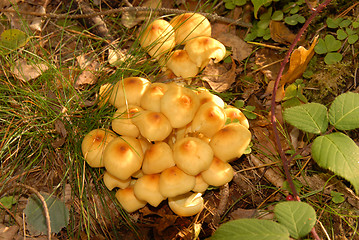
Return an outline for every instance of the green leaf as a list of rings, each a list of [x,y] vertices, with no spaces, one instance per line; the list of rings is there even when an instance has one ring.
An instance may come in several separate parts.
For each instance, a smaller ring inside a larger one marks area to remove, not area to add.
[[[348,38],[348,42],[349,44],[353,44],[358,41],[358,37],[359,38],[357,34],[353,35],[350,35]]]
[[[257,28],[263,29],[267,29],[270,23],[270,20],[264,19],[266,20],[260,20],[257,25],[259,27]]]
[[[58,233],[62,228],[66,227],[69,221],[69,211],[65,204],[61,201],[55,197],[48,194],[42,193],[41,195],[44,197],[49,211],[51,226],[51,231],[54,233]],[[42,202],[40,200],[37,196],[32,196],[29,200],[24,210],[26,217],[26,221],[29,226],[30,230],[37,234],[46,233],[47,231],[46,219],[44,213]]]
[[[348,19],[344,19],[346,20],[341,21],[339,25],[340,27],[344,28],[349,26],[352,22],[352,21]]]
[[[332,64],[336,63],[341,61],[343,56],[342,55],[341,53],[335,52],[331,52],[327,54],[324,58],[324,62],[329,65]]]
[[[348,34],[342,29],[338,29],[337,32],[337,39],[339,40],[343,40],[347,38],[348,36]]]
[[[283,20],[283,12],[278,10],[279,11],[275,11],[272,16],[271,19],[275,21],[279,21]]]
[[[342,196],[345,194],[333,191],[331,191],[332,200],[333,202],[339,204],[337,203],[341,203],[344,202],[345,198]]]
[[[348,92],[340,95],[336,97],[329,109],[329,120],[331,124],[335,127],[340,130],[351,130],[359,128],[359,93]]]
[[[325,42],[325,44],[327,48],[328,52],[332,52],[337,51],[339,50],[341,46],[341,43],[338,39],[337,41],[333,35],[326,35],[324,40]]]
[[[359,22],[357,21],[352,23],[353,28],[358,28],[359,26]]]
[[[319,39],[317,44],[316,45],[314,49],[317,54],[324,54],[328,52],[325,42],[323,39]]]
[[[310,103],[286,109],[283,114],[284,119],[289,123],[294,126],[303,131],[311,133],[319,134],[325,132],[328,126],[327,109],[324,105],[317,103]]]
[[[243,107],[245,103],[244,104],[244,100],[237,100],[234,102],[234,106],[237,108],[242,108]]]
[[[4,206],[5,208],[10,209],[14,203],[15,204],[17,202],[15,198],[12,196],[6,196],[1,198],[0,197],[0,201]],[[1,205],[0,204],[0,209],[4,208]]]
[[[285,17],[284,21],[289,25],[292,25],[293,26],[297,24],[298,22],[297,17],[293,15],[291,16]]]
[[[226,2],[225,4],[225,8],[231,10],[235,8],[235,4],[232,2]]]
[[[289,240],[289,232],[285,227],[280,224],[273,221],[256,219],[238,219],[222,224],[213,235],[210,240],[259,240],[263,239],[268,240]]]
[[[303,237],[307,235],[311,230],[315,224],[316,220],[316,213],[314,209],[308,204],[303,202],[291,201],[286,201],[288,202],[283,202],[276,205],[274,211],[276,217],[279,223],[280,223],[286,227],[293,238],[298,239]]]
[[[26,45],[26,44],[29,40],[29,38],[26,33],[20,30],[16,29],[8,29],[3,32],[0,36],[0,49],[6,54],[10,52],[11,50],[15,50]]]
[[[332,18],[327,18],[326,23],[329,28],[338,28],[340,23],[343,19],[341,18],[334,19]]]
[[[268,3],[272,2],[272,0],[251,0],[252,3],[254,7],[254,14],[255,18],[257,18],[257,14],[260,7]]]
[[[242,5],[246,4],[246,0],[235,0],[234,3],[238,6],[244,6]]]
[[[359,192],[359,179],[358,175],[359,171],[359,148],[356,144],[351,138],[344,134],[339,132],[338,132],[327,135],[318,137],[314,140],[311,148],[312,152],[312,156],[314,160],[318,163],[318,165],[329,170],[342,177],[349,181],[353,186],[357,195]]]

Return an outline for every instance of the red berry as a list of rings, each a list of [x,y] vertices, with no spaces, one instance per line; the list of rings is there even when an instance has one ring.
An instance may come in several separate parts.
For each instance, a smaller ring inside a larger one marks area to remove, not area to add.
[[[287,201],[293,201],[294,199],[292,195],[287,195],[286,200]]]

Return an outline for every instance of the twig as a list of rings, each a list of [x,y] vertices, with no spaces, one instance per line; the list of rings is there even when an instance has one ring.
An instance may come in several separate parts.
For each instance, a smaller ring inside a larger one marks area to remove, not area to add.
[[[97,16],[104,15],[108,15],[117,13],[128,12],[157,12],[163,14],[177,14],[188,13],[189,11],[179,9],[159,8],[137,7],[123,7],[102,11],[86,14],[73,14],[65,13],[67,14],[44,13],[21,11],[10,9],[0,9],[0,12],[13,12],[24,15],[30,15],[48,18],[63,19],[72,19],[91,18]],[[197,12],[205,16],[212,21],[219,21],[239,26],[248,28],[252,26],[252,24],[243,21],[238,19],[232,19],[224,17],[219,16],[214,13],[207,13]]]
[[[320,4],[311,15],[304,24],[297,34],[286,55],[282,63],[275,82],[272,95],[271,108],[271,121],[276,143],[282,162],[284,171],[289,185],[292,191],[295,200],[300,201],[299,196],[295,188],[289,169],[289,163],[287,158],[284,152],[280,141],[279,134],[276,124],[276,119],[275,110],[276,104],[275,100],[278,87],[280,80],[284,70],[285,66],[289,60],[291,54],[294,49],[300,38],[306,30],[312,21],[332,0],[326,0]],[[313,237],[318,240],[320,239],[316,233],[313,227],[312,232]]]
[[[7,207],[3,205],[4,204],[0,202],[0,206],[4,209],[5,209],[5,210],[15,221],[19,226],[21,229],[22,227],[21,221],[20,223],[19,221],[16,217]]]

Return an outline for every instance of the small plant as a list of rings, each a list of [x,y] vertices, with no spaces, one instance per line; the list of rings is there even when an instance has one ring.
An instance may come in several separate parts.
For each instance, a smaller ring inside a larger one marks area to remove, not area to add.
[[[245,5],[247,1],[245,0],[224,0],[225,6],[225,8],[231,10],[235,8],[237,6],[241,6]]]
[[[297,79],[294,83],[289,85],[286,89],[285,92],[285,96],[283,99],[282,107],[285,108],[297,106],[308,102],[307,98],[303,95],[303,86],[304,88],[303,80],[301,79]]]
[[[323,39],[319,39],[318,43],[315,47],[314,49],[316,53],[321,54],[327,54],[324,58],[324,62],[327,64],[333,64],[338,62],[342,60],[342,56],[343,57],[341,53],[337,52],[341,47],[341,41],[338,40],[332,35],[329,34],[325,36],[324,41]]]
[[[338,204],[344,202],[345,198],[343,196],[344,194],[338,192],[332,191],[331,190],[331,194],[330,192],[332,199],[331,199],[334,203]]]
[[[254,111],[256,107],[254,106],[248,105],[244,107],[244,101],[242,100],[236,100],[234,104],[234,106],[242,111],[245,116],[249,119],[253,119],[252,120],[257,118],[257,114],[254,113]]]

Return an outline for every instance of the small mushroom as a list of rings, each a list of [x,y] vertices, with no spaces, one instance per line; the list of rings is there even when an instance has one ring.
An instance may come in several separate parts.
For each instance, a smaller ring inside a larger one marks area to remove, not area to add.
[[[206,191],[209,186],[210,185],[206,182],[204,180],[201,174],[199,174],[195,176],[196,180],[195,186],[192,190],[193,192],[202,193]]]
[[[214,157],[212,162],[209,168],[201,173],[201,175],[204,181],[208,184],[214,186],[221,186],[229,182],[233,179],[234,171],[232,167],[229,163],[221,161],[221,160],[215,157]]]
[[[228,107],[224,109],[224,111],[226,115],[226,117],[230,118],[232,122],[235,120],[239,120],[237,121],[248,129],[249,128],[249,124],[248,120],[243,113],[243,112],[236,108],[231,106],[226,106]]]
[[[221,108],[224,109],[225,105],[224,101],[218,96],[211,93],[206,89],[204,88],[198,88],[197,91],[198,96],[200,100],[200,104],[202,105],[208,102],[212,102],[216,104]]]
[[[194,77],[198,74],[199,70],[199,66],[198,68],[195,63],[189,58],[188,53],[184,50],[175,50],[171,55],[168,60],[166,64],[166,65],[177,77],[190,78]]]
[[[111,174],[107,171],[106,170],[103,176],[103,180],[105,185],[110,191],[116,187],[123,189],[128,187],[130,184],[131,178],[125,179],[127,180],[122,180],[117,178]]]
[[[248,146],[251,140],[251,134],[249,130],[245,127],[238,123],[230,123],[217,132],[212,138],[209,144],[212,148],[215,156],[221,160],[225,162],[231,161],[236,159],[240,157]]]
[[[196,112],[200,105],[198,97],[192,90],[184,87],[182,87],[176,84],[171,84],[169,88],[165,93],[161,100],[161,111],[169,120],[173,128],[180,128],[185,126],[191,122]]]
[[[173,148],[173,155],[176,166],[186,173],[190,175],[195,176],[201,172],[209,168],[213,158],[213,152],[210,146],[205,142],[198,138],[192,137],[186,137],[176,142]]]
[[[174,197],[172,197],[168,198],[168,203],[171,210],[175,213],[180,216],[189,217],[187,216],[192,216],[202,211],[202,210],[204,206],[204,201],[201,193],[196,193],[188,192],[188,193]]]
[[[224,45],[220,42],[217,40],[210,37],[198,37],[188,41],[185,45],[184,49],[186,50],[188,54],[190,59],[201,69],[202,69],[209,63],[211,59],[214,59],[214,63],[217,63],[223,59],[226,53],[226,49]]]
[[[158,19],[151,22],[141,34],[139,38],[140,45],[146,50],[149,55],[157,59],[161,58],[161,56],[171,51],[175,44],[175,37],[173,28],[170,23],[162,19]]]
[[[107,171],[114,176],[122,180],[125,180],[131,177],[131,175],[138,171],[142,167],[143,155],[142,148],[139,140],[133,137],[125,136],[121,136],[123,137],[118,137],[111,141],[107,146],[104,152],[104,165]]]
[[[139,209],[144,207],[146,204],[146,202],[138,199],[135,195],[134,193],[133,186],[130,186],[124,189],[120,189],[116,192],[115,196],[123,208],[129,213],[133,212]]]
[[[149,175],[145,175],[139,178],[134,185],[134,193],[137,198],[146,202],[155,207],[157,207],[162,201],[166,199],[159,191],[159,185],[160,175],[158,174],[151,174]]]
[[[119,81],[113,86],[112,91],[109,97],[109,103],[118,108],[125,105],[133,105],[140,106],[140,104],[142,96],[147,88],[150,84],[150,83],[147,79],[139,77],[129,77],[127,78],[123,78],[125,79]]]
[[[219,106],[212,102],[208,102],[202,105],[201,105],[196,114],[191,124],[192,131],[203,133],[206,136],[210,138],[225,125],[226,117],[223,108],[220,108]]]
[[[206,36],[210,37],[211,35],[211,27],[210,23],[208,19],[202,15],[197,13],[185,13],[177,16],[173,18],[170,22],[175,32],[175,38],[176,44],[184,44],[186,40],[192,39],[196,37],[202,36]]]
[[[108,144],[109,142],[115,138],[116,138],[116,134],[109,130],[101,129],[97,129],[90,131],[83,139],[81,147],[83,155],[86,161],[90,166],[95,168],[104,167],[103,154],[105,148]]]
[[[160,193],[165,197],[173,197],[186,193],[190,191],[194,188],[195,184],[195,177],[187,174],[180,169],[178,167],[174,166],[163,171],[160,175],[160,180],[159,184],[160,188]]]
[[[136,117],[132,119],[132,121],[138,128],[142,136],[146,138],[151,141],[162,141],[168,137],[172,131],[172,127],[170,123],[170,122],[165,115],[160,112],[154,112],[146,110],[144,110]]]
[[[164,142],[156,142],[155,144],[151,145],[147,151],[145,153],[143,162],[142,167],[142,171],[146,174],[151,174],[160,173],[166,169],[175,166],[175,163],[173,158],[173,154],[172,150],[168,144]]]
[[[134,105],[126,105],[122,106],[114,113],[112,122],[111,123],[112,128],[117,134],[122,135],[136,137],[140,136],[140,132],[136,125],[133,124],[132,119],[136,117],[141,110],[143,110],[142,108]]]
[[[147,110],[153,111],[156,112],[160,112],[160,101],[162,97],[167,90],[168,89],[168,85],[164,83],[152,83],[147,89],[144,93],[141,99],[141,107]]]

